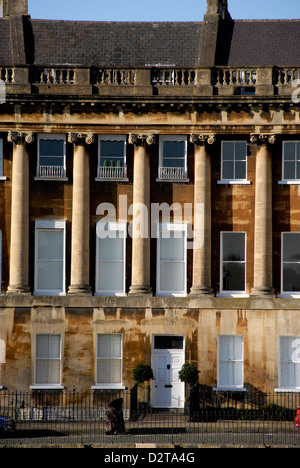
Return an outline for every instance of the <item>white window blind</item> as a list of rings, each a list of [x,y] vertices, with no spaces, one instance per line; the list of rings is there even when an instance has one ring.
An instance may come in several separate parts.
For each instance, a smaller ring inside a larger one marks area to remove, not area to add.
[[[54,295],[65,294],[65,222],[59,222],[58,223],[52,222],[46,223],[41,222],[36,224],[36,236],[35,259],[35,294]]]
[[[168,224],[159,226],[157,257],[157,295],[174,296],[181,296],[186,295],[187,291],[187,226],[184,224]]]
[[[123,223],[108,223],[102,228],[97,230],[96,269],[96,294],[109,296],[125,294],[125,282],[126,252],[126,225]]]
[[[36,336],[36,351],[35,384],[38,385],[60,385],[61,381],[61,335],[52,335],[42,334]]]
[[[279,340],[279,387],[283,389],[300,390],[300,337],[290,336],[281,336]]]
[[[99,334],[97,337],[97,358],[96,381],[96,385],[111,386],[120,386],[122,383],[122,334]]]
[[[243,358],[243,336],[237,335],[219,335],[218,346],[218,354],[219,358],[218,365],[218,387],[232,389],[238,389],[243,387],[243,369],[244,365]]]

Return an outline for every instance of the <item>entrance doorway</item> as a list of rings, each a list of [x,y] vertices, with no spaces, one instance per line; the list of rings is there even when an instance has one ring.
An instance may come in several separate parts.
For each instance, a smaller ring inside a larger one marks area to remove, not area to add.
[[[153,408],[184,408],[184,392],[185,388],[184,383],[179,380],[179,373],[185,361],[185,349],[183,336],[165,335],[157,335],[153,336],[152,355],[152,367],[154,375],[154,380],[152,381],[151,404]]]

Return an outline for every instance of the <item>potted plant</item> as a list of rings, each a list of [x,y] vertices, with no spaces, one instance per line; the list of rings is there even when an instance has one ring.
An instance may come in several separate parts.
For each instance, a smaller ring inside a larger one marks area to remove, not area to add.
[[[179,373],[179,379],[183,382],[188,386],[188,392],[186,392],[188,396],[186,399],[185,406],[185,414],[190,414],[191,412],[191,403],[190,398],[191,390],[198,382],[199,374],[200,372],[195,365],[189,363],[185,363]]]
[[[149,381],[153,379],[154,375],[151,367],[147,365],[143,364],[138,364],[133,370],[132,379],[136,382],[137,386],[140,385],[138,384],[143,385],[144,391],[144,401],[140,403],[139,404],[139,412],[142,413],[146,414],[149,401],[149,397],[148,396],[148,401],[146,401],[146,388],[144,384],[144,383]]]

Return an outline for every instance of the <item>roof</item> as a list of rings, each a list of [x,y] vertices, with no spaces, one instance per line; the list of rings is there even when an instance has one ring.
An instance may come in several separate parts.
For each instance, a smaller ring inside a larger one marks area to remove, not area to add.
[[[35,45],[34,58],[34,63],[40,65],[55,65],[70,64],[86,66],[105,66],[138,67],[158,64],[189,67],[195,66],[199,63],[202,23],[190,22],[151,23],[139,22],[91,22],[32,20],[32,27]]]
[[[12,64],[12,55],[10,39],[10,25],[9,21],[0,18],[0,64],[8,64],[8,65]]]
[[[110,67],[135,67],[154,66],[199,67],[201,43],[204,30],[202,22],[97,22],[42,20],[25,17],[23,21],[27,63],[42,66],[64,65]],[[300,65],[300,20],[237,20],[221,22],[215,65],[242,66],[293,66]],[[12,65],[20,62],[18,56],[22,51],[22,27],[17,23],[12,27],[8,19],[0,19],[0,65]],[[12,44],[13,37],[17,44]]]
[[[300,65],[300,20],[238,20],[231,23],[227,21],[224,25],[221,38],[219,36],[219,44],[217,54],[217,65],[240,66],[291,66]]]

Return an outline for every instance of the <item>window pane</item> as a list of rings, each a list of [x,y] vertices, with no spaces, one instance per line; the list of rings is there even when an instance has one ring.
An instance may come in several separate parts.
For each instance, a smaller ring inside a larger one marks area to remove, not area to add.
[[[98,264],[98,291],[124,292],[124,262],[108,261],[110,262],[102,262]]]
[[[289,161],[284,163],[284,179],[288,180],[289,179],[295,179],[295,162],[293,161]]]
[[[163,261],[184,261],[185,255],[184,249],[185,247],[185,234],[182,232],[175,231],[171,231],[166,233],[161,233],[161,236],[164,234],[170,236],[170,238],[165,238],[161,237],[160,244],[160,259]],[[175,234],[176,237],[181,236],[181,238],[175,238]]]
[[[286,233],[288,234],[283,234],[283,261],[286,262],[300,262],[300,234],[298,233]]]
[[[233,161],[234,159],[234,142],[223,142],[223,161]]]
[[[64,158],[62,157],[40,157],[40,166],[51,166],[64,167]]]
[[[109,334],[105,335],[100,333],[98,336],[97,357],[100,358],[117,358],[115,357],[121,358],[122,352],[121,346],[122,342],[122,334]]]
[[[222,233],[223,249],[223,261],[245,261],[245,233]]]
[[[225,180],[230,180],[234,179],[234,162],[232,161],[223,161],[223,171],[222,178]]]
[[[185,158],[185,151],[186,143],[183,141],[165,141],[163,145],[163,158],[170,158],[174,159],[179,158]]]
[[[178,158],[176,159],[164,159],[163,162],[163,167],[168,168],[170,167],[183,168],[185,167],[185,160],[184,158],[180,159]]]
[[[41,138],[40,143],[40,156],[64,156],[64,152],[65,142],[62,140],[42,140]]]
[[[100,146],[101,154],[101,158],[110,158],[112,157],[122,159],[124,156],[124,150],[125,144],[124,146],[124,141],[101,141]]]
[[[246,163],[245,161],[243,162],[240,161],[235,163],[235,179],[246,179]]]
[[[236,142],[235,145],[235,160],[238,161],[244,160],[245,161],[247,157],[247,144],[244,142]]]
[[[284,145],[284,160],[286,161],[290,160],[295,161],[295,143],[293,142],[285,142]]]
[[[288,292],[300,292],[300,264],[295,264],[292,263],[288,264],[284,264],[283,267],[283,291]]]
[[[120,384],[122,381],[121,368],[122,365],[121,360],[101,360],[101,359],[97,361],[97,378],[98,384]]]
[[[184,340],[182,336],[171,336],[167,335],[165,336],[155,336],[154,348],[157,349],[183,349],[183,346]]]
[[[49,230],[38,230],[38,256],[39,260],[63,260],[63,240],[64,232],[60,230],[53,231]]]
[[[63,266],[62,262],[47,262],[43,261],[38,263],[38,282],[37,286],[39,291],[51,290],[56,291],[63,291]]]
[[[178,293],[185,291],[185,286],[186,270],[185,263],[177,263],[173,262],[171,263],[161,263],[160,268],[160,290],[163,291]]]
[[[117,236],[113,238],[108,237],[104,239],[99,239],[99,260],[102,261],[106,260],[107,261],[119,260],[123,260],[124,256],[124,233],[119,231],[109,234]],[[123,235],[123,237],[120,238],[120,235]]]
[[[245,264],[223,262],[223,290],[226,291],[241,291],[241,292],[245,291]]]

